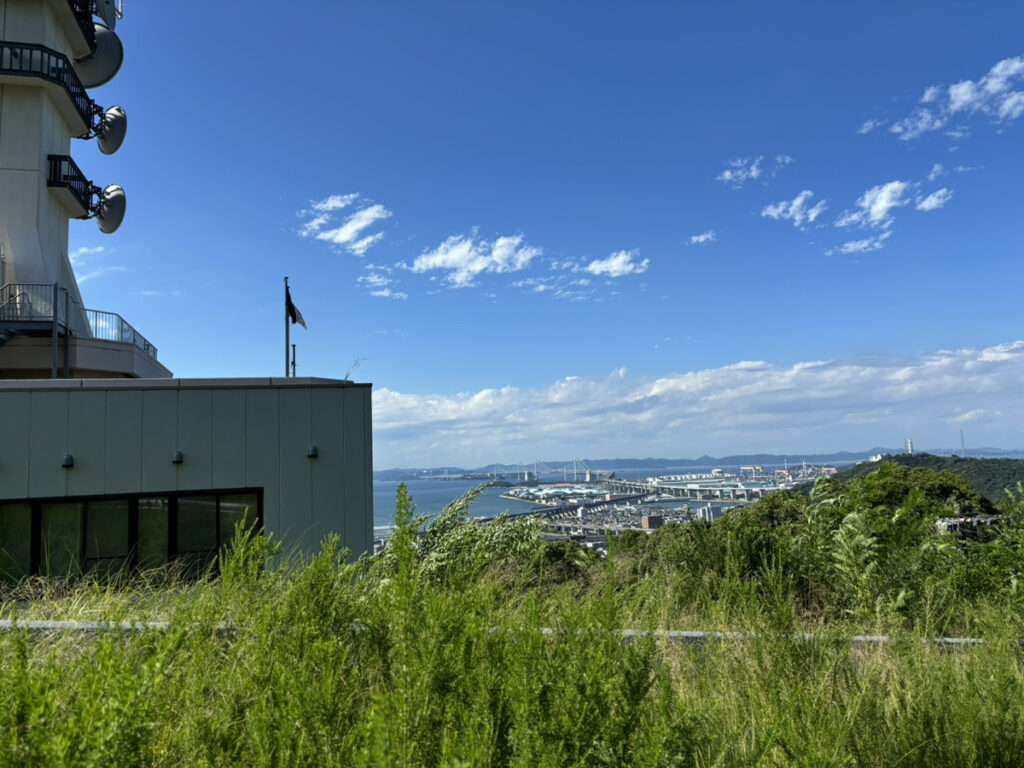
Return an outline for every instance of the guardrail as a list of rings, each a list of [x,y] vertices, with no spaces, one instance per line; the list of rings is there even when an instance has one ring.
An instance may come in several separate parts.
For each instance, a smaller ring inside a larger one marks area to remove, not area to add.
[[[62,87],[68,95],[88,129],[92,128],[94,117],[102,111],[91,98],[75,72],[69,59],[60,52],[38,44],[10,42],[0,42],[0,74],[33,77],[39,78]],[[93,30],[90,16],[89,30]]]
[[[97,310],[86,309],[85,313],[94,338],[128,344],[133,344],[154,359],[157,359],[157,349],[140,333],[119,315],[114,313]]]
[[[69,190],[86,211],[90,210],[93,192],[93,185],[69,155],[48,155],[49,169],[47,183],[47,187],[63,187]]]
[[[63,294],[57,299],[56,319],[54,313],[54,284],[15,284],[11,283],[0,287],[0,322],[19,323],[57,323],[77,334],[101,340],[134,345],[155,360],[158,356],[158,349],[117,313],[82,308],[77,300],[68,297],[65,311],[65,302]],[[86,326],[79,321],[83,316]]]
[[[95,11],[95,0],[68,0],[68,4],[88,44],[90,50],[94,49],[96,45],[95,28],[94,23],[92,18]]]

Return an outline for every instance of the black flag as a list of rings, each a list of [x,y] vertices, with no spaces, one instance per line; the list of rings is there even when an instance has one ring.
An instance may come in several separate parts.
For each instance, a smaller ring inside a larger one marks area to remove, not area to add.
[[[293,303],[290,294],[290,289],[286,286],[286,316],[290,319],[292,324],[298,323],[304,328],[308,328],[301,313]]]

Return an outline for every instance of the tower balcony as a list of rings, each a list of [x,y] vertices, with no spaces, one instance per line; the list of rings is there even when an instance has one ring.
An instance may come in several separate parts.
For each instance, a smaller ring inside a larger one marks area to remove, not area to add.
[[[89,55],[95,48],[96,43],[93,16],[95,5],[94,0],[49,0],[60,25],[71,44],[72,50],[77,59]]]
[[[164,378],[172,375],[158,360],[158,349],[135,328],[116,313],[84,308],[71,292],[56,284],[9,283],[0,287],[0,378],[64,378],[97,377]]]
[[[52,189],[63,206],[72,218],[86,218],[90,211],[94,187],[70,156],[64,155],[48,155],[49,167],[47,181],[47,186]]]
[[[73,135],[85,135],[92,129],[94,120],[102,111],[90,97],[67,57],[58,51],[37,44],[0,41],[0,84],[7,83],[24,86],[26,77],[39,80],[68,124]]]

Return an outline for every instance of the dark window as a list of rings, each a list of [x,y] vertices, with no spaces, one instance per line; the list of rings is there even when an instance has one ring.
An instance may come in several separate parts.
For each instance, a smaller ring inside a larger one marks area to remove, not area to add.
[[[41,536],[40,571],[43,575],[58,578],[72,578],[81,575],[82,539],[84,504],[80,502],[58,502],[41,505]]]
[[[32,570],[32,505],[28,503],[15,503],[11,504],[0,504],[0,580],[16,581],[30,574]]]
[[[98,577],[111,576],[128,568],[131,550],[130,537],[130,501],[126,499],[89,501],[86,508],[86,526],[85,571]]]
[[[168,561],[169,549],[169,525],[170,499],[166,497],[148,497],[138,499],[137,518],[137,564],[139,568],[146,569],[160,567]]]
[[[176,559],[182,561],[186,575],[197,576],[216,565],[218,549],[230,542],[238,525],[262,525],[260,490],[196,493],[183,492],[158,495],[72,499],[0,503],[0,581],[15,581],[35,573],[64,579],[83,575],[104,579],[133,568],[152,569]]]

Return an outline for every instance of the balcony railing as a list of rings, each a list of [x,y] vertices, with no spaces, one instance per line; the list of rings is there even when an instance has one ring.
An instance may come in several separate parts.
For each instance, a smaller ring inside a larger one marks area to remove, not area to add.
[[[68,0],[68,4],[91,50],[95,49],[96,43],[94,22],[92,18],[95,10],[95,0]]]
[[[64,155],[48,155],[49,167],[47,182],[48,187],[66,188],[86,212],[90,211],[93,191],[93,184],[84,174],[70,156]]]
[[[76,335],[114,342],[133,345],[155,360],[158,355],[158,349],[118,314],[97,310],[83,309],[77,301],[61,292],[57,299],[56,318],[58,325],[68,328]],[[54,284],[8,284],[0,288],[0,324],[52,324],[54,320]]]
[[[139,332],[118,314],[96,310],[86,309],[85,314],[94,338],[128,344],[132,344],[153,358],[157,359],[157,349]]]
[[[0,75],[14,75],[40,78],[63,88],[88,129],[92,129],[94,117],[102,111],[89,96],[67,57],[57,51],[38,44],[6,42],[0,42]]]

